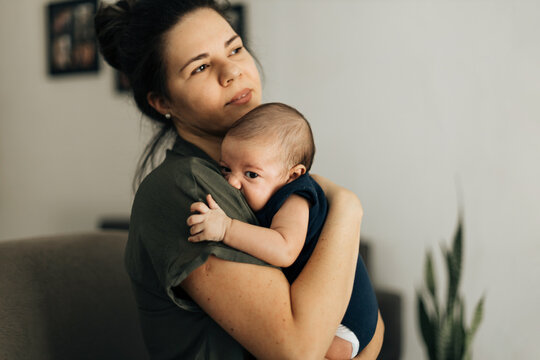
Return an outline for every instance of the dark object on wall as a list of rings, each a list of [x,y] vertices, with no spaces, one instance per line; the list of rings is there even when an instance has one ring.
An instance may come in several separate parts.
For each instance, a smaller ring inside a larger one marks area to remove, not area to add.
[[[227,9],[225,14],[229,22],[238,35],[242,38],[245,47],[247,43],[247,35],[245,29],[245,6],[241,4],[232,5]]]
[[[49,74],[54,75],[95,72],[99,71],[98,50],[94,28],[93,19],[96,9],[97,0],[79,0],[75,1],[48,4],[47,8],[48,40],[48,62]]]

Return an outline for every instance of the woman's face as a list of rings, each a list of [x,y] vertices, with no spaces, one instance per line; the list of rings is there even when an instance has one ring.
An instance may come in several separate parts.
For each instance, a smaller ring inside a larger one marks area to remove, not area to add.
[[[169,112],[178,123],[178,128],[198,136],[222,136],[236,120],[261,103],[261,87],[259,73],[252,57],[244,47],[240,38],[221,15],[211,9],[203,8],[194,11],[186,15],[168,32],[164,56],[166,62],[169,94],[169,99],[163,100],[167,108],[163,111]]]

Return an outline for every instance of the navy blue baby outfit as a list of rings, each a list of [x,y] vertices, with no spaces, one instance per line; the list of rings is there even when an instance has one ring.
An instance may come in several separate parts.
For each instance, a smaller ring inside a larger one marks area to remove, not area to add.
[[[305,243],[296,261],[288,268],[282,269],[290,284],[296,279],[307,262],[313,251],[317,242],[327,214],[328,206],[324,192],[320,187],[309,175],[305,174],[284,186],[276,192],[262,209],[255,213],[261,226],[270,227],[273,217],[290,195],[295,194],[306,198],[310,204],[308,230]],[[360,344],[360,351],[367,345],[373,336],[376,327],[378,316],[378,306],[374,291],[362,258],[359,255],[357,264],[352,294],[347,310],[341,323],[350,329],[357,337]]]

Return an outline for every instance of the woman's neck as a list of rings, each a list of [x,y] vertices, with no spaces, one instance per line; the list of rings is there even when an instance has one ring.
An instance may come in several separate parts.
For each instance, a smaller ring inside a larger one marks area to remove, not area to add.
[[[177,127],[177,131],[180,136],[185,140],[197,146],[217,162],[219,162],[221,155],[221,145],[223,138],[218,136],[211,136],[207,135],[203,137],[184,130]]]

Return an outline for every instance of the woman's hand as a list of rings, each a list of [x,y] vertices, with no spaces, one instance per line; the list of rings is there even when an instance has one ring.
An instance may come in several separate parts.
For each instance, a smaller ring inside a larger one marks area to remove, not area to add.
[[[207,200],[208,206],[202,202],[196,202],[191,205],[191,211],[199,213],[190,216],[187,220],[187,223],[190,228],[190,232],[191,236],[187,239],[192,242],[209,241],[222,241],[225,237],[226,231],[230,228],[232,221],[219,206],[214,200],[210,194],[207,194]]]

